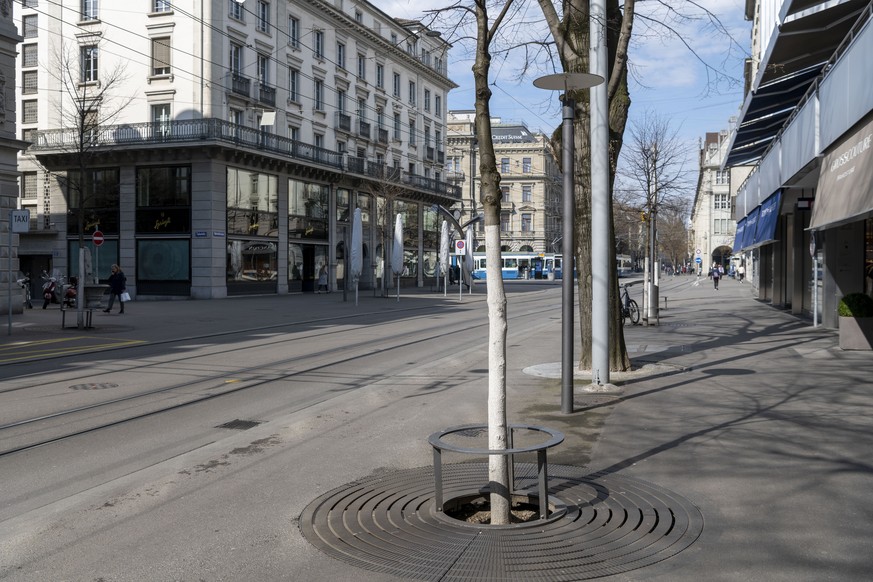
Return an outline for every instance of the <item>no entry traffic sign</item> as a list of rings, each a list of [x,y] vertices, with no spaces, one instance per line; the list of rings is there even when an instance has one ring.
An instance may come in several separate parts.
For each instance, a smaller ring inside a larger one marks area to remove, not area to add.
[[[94,245],[94,246],[98,247],[103,244],[104,240],[104,236],[102,232],[100,231],[95,231],[92,236],[92,241]]]

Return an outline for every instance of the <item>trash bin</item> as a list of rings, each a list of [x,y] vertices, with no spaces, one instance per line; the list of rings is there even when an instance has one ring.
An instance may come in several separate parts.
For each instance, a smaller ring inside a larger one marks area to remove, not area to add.
[[[553,281],[555,280],[555,276],[554,271],[549,271],[547,275],[547,280],[549,281]]]

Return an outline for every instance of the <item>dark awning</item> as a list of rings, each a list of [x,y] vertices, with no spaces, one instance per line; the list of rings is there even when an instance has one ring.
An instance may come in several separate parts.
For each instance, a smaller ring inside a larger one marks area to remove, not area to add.
[[[747,249],[751,247],[754,241],[760,208],[760,206],[758,206],[747,215],[743,237],[740,249]]]
[[[761,205],[759,211],[757,225],[752,243],[753,246],[760,246],[766,244],[775,240],[775,231],[781,207],[781,190],[766,199]]]
[[[742,248],[742,243],[744,235],[745,229],[745,225],[746,219],[744,218],[737,223],[736,232],[733,245],[732,252],[735,253],[739,252]]]
[[[830,150],[823,160],[809,229],[817,230],[857,220],[873,213],[873,116],[869,116],[860,126]]]
[[[807,0],[794,0],[784,23],[774,32],[776,36],[758,74],[758,86],[746,96],[738,127],[732,136],[732,142],[725,163],[726,167],[750,163],[759,159],[770,145],[824,66],[845,38],[869,0],[846,0],[836,3],[811,2]]]

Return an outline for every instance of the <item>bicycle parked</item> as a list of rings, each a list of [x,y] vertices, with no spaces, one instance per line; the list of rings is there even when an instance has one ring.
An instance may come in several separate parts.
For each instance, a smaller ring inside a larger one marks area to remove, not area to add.
[[[633,325],[637,325],[640,320],[640,311],[637,303],[630,298],[628,291],[628,285],[626,284],[620,286],[622,290],[621,301],[621,321],[624,326],[625,319],[629,319]]]

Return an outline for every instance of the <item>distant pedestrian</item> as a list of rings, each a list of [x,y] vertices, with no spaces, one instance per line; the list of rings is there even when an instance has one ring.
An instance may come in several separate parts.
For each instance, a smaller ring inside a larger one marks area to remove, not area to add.
[[[712,280],[713,280],[714,284],[714,289],[717,290],[719,289],[719,281],[722,275],[720,264],[715,263],[712,268],[709,275]]]
[[[111,312],[115,298],[118,297],[120,306],[119,314],[123,314],[124,312],[125,302],[121,300],[121,295],[126,292],[126,278],[123,272],[117,264],[113,264],[111,267],[111,274],[108,279],[108,281],[110,288],[110,293],[108,307],[103,311],[107,313]]]
[[[737,268],[737,277],[740,283],[742,284],[744,280],[745,274],[745,268],[744,264],[740,264]]]
[[[328,293],[328,269],[326,264],[322,264],[321,268],[319,272],[317,284],[318,286],[317,293]]]

